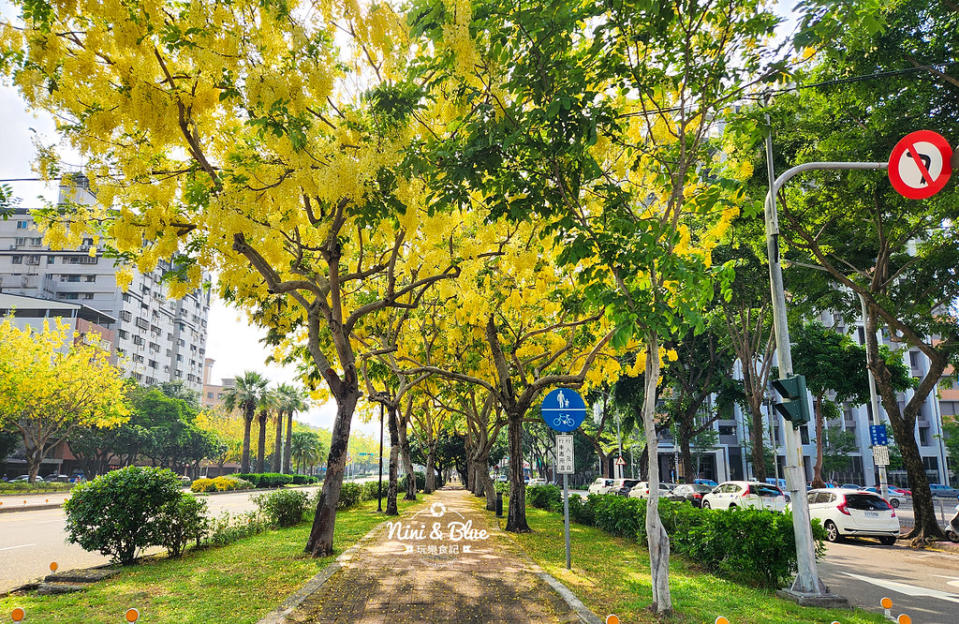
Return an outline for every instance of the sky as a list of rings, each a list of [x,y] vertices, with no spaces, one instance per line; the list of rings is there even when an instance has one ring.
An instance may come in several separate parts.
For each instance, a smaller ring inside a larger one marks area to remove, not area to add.
[[[222,377],[233,377],[247,370],[258,370],[274,382],[294,382],[296,373],[290,368],[264,363],[269,353],[260,342],[266,332],[246,322],[245,314],[214,297],[211,307],[208,326],[207,356],[215,360],[211,379],[217,384]],[[35,177],[30,165],[36,156],[35,139],[47,145],[56,141],[53,121],[49,116],[30,112],[15,89],[5,84],[0,84],[0,180]],[[24,208],[38,207],[41,203],[40,197],[56,200],[56,186],[33,182],[10,183],[16,197],[21,198]],[[312,407],[308,413],[299,415],[298,419],[317,426],[331,428],[335,412],[334,404],[328,404]],[[353,428],[371,435],[378,435],[378,423],[363,423],[356,419]],[[787,15],[795,0],[777,0],[777,12]],[[5,19],[14,14],[7,0],[0,0],[0,16]],[[70,154],[61,150],[69,164],[79,165],[79,158],[70,159]]]

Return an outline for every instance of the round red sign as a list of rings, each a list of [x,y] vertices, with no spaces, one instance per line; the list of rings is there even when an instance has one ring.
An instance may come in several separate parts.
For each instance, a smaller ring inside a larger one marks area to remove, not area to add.
[[[893,188],[903,196],[910,199],[924,199],[932,196],[944,188],[951,174],[951,164],[952,150],[947,140],[937,133],[926,130],[920,130],[907,135],[896,144],[890,156],[888,164],[888,175]]]

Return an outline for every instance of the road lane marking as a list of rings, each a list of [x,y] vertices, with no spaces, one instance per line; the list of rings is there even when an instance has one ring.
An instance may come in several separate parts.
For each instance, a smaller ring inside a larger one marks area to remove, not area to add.
[[[910,585],[893,581],[848,573],[844,573],[845,575],[862,581],[867,583],[906,595],[915,597],[922,596],[941,599],[959,604],[959,595],[949,593],[927,588]]]
[[[0,551],[12,550],[15,549],[29,547],[35,546],[37,544],[24,544],[26,545],[21,545],[8,547],[0,548]]]

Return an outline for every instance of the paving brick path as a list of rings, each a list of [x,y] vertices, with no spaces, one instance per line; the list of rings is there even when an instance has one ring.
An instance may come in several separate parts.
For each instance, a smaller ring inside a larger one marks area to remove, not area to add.
[[[559,596],[535,575],[524,555],[497,527],[488,524],[486,515],[469,493],[462,490],[440,490],[431,500],[432,504],[406,513],[398,518],[401,524],[383,525],[375,536],[354,554],[334,576],[287,617],[287,622],[334,624],[480,624],[569,624],[581,621]]]

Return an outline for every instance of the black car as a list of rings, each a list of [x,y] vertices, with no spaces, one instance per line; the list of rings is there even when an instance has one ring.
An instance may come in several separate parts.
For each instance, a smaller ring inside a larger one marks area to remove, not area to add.
[[[613,493],[620,496],[628,497],[630,489],[640,482],[638,481],[640,480],[624,479],[622,487],[621,487]]]
[[[703,496],[713,490],[711,486],[703,484],[680,484],[673,489],[667,498],[676,501],[686,501],[697,507],[701,507]]]

